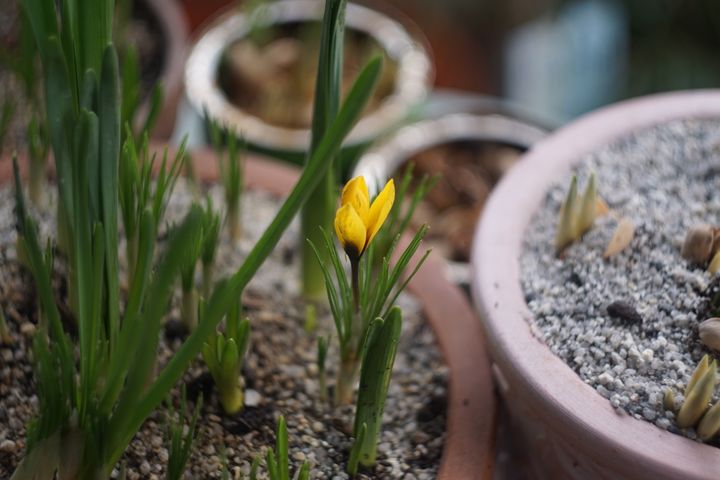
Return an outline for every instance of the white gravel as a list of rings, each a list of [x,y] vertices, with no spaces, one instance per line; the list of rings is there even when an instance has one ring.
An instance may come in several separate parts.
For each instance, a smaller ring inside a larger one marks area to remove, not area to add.
[[[550,348],[615,407],[669,430],[676,431],[672,414],[662,408],[663,392],[670,386],[678,397],[705,350],[698,342],[697,326],[706,314],[708,288],[714,279],[700,267],[688,264],[679,254],[688,227],[702,223],[720,225],[720,124],[716,121],[675,121],[634,134],[583,158],[575,170],[582,188],[593,170],[598,178],[599,192],[617,215],[600,218],[582,240],[568,248],[564,260],[555,256],[553,244],[559,209],[570,181],[570,173],[552,187],[527,230],[521,262],[523,288],[538,331]],[[609,260],[603,260],[602,255],[620,217],[628,217],[636,226],[635,238],[627,249]],[[607,305],[617,301],[629,302],[642,318],[642,323],[625,322],[607,314]],[[694,431],[680,432],[694,439]]]

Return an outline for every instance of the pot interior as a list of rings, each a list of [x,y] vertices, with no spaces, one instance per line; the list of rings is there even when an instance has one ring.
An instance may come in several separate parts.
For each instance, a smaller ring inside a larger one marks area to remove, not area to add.
[[[316,21],[292,21],[283,23],[251,29],[247,36],[234,41],[224,51],[218,66],[217,79],[219,86],[232,104],[267,123],[285,128],[305,129],[310,127],[315,86],[315,77],[322,25]],[[342,95],[343,99],[362,67],[373,57],[380,54],[383,58],[383,69],[376,89],[365,111],[375,111],[381,102],[393,93],[397,71],[397,62],[386,53],[378,42],[366,33],[357,29],[347,28],[344,49],[344,68],[342,74]]]

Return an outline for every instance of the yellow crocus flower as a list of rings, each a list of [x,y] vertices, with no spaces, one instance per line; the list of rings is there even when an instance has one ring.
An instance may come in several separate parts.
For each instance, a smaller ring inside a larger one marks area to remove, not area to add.
[[[352,257],[359,258],[383,225],[393,205],[395,196],[394,182],[391,178],[371,204],[368,189],[363,176],[352,178],[344,187],[341,196],[341,204],[336,213],[334,225],[336,234],[347,254]]]

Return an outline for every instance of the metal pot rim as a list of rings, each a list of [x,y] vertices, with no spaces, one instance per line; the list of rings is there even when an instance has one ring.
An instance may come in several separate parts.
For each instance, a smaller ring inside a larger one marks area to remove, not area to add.
[[[209,116],[244,137],[250,142],[268,148],[296,151],[306,150],[310,142],[310,129],[292,129],[269,124],[231,104],[217,82],[217,70],[225,47],[247,35],[250,25],[247,15],[234,9],[221,16],[204,31],[193,47],[185,66],[185,87],[189,102],[199,112],[206,111]],[[394,92],[382,101],[377,109],[363,117],[349,135],[347,143],[355,145],[367,142],[400,122],[412,107],[424,99],[431,87],[433,72],[430,56],[421,43],[415,40],[400,23],[374,10],[350,2],[347,7],[346,23],[348,28],[365,33],[379,43],[389,57],[398,63]],[[263,23],[278,24],[321,19],[323,14],[324,0],[281,0],[263,6],[261,16]]]
[[[547,132],[541,128],[529,124],[500,114],[491,114],[485,115],[461,113],[455,113],[422,121],[401,128],[385,141],[373,148],[360,158],[352,176],[364,176],[370,190],[374,193],[389,179],[396,170],[412,156],[431,147],[456,141],[473,140],[504,144],[525,150],[546,136]]]

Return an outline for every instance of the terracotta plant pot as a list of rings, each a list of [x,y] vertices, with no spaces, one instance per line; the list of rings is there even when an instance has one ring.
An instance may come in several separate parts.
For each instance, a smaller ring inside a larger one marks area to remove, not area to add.
[[[223,56],[228,47],[247,36],[251,27],[249,18],[235,8],[220,16],[207,27],[192,48],[185,68],[185,90],[190,103],[200,116],[204,112],[229,130],[243,136],[251,149],[283,158],[302,160],[310,142],[310,129],[273,125],[233,104],[222,88],[218,77]],[[367,113],[349,135],[347,146],[359,148],[395,127],[409,115],[412,109],[426,97],[432,82],[432,63],[422,43],[412,36],[403,25],[379,12],[357,4],[348,4],[346,22],[348,31],[356,31],[372,39],[397,65],[391,93],[380,101],[377,108]],[[257,16],[261,26],[279,26],[319,21],[322,17],[324,2],[319,0],[283,0],[266,4]]]
[[[521,289],[519,259],[525,230],[550,185],[584,156],[632,132],[676,119],[689,118],[717,118],[720,114],[720,91],[696,91],[646,97],[602,109],[570,124],[534,147],[496,188],[487,204],[474,241],[473,258],[473,291],[488,339],[496,383],[519,429],[514,438],[517,443],[522,443],[535,478],[612,479],[712,479],[720,469],[720,450],[665,431],[649,423],[619,413],[590,386],[584,383],[571,369],[534,335],[527,321],[531,316]]]
[[[438,478],[442,480],[491,480],[494,457],[495,416],[496,409],[488,359],[484,345],[484,338],[477,318],[464,294],[443,276],[443,261],[432,254],[409,285],[409,290],[421,303],[427,319],[433,329],[449,370],[448,398],[446,435]],[[264,190],[280,197],[286,196],[295,184],[300,172],[291,166],[250,155],[246,160],[245,180],[248,188]],[[196,179],[207,183],[216,182],[218,177],[217,162],[211,149],[201,149],[191,153]],[[0,184],[12,181],[12,165],[10,157],[0,160]],[[21,173],[26,172],[26,163],[21,162]]]
[[[164,57],[162,61],[162,70],[159,80],[162,84],[164,89],[164,99],[163,106],[159,114],[157,123],[152,133],[155,139],[168,139],[174,130],[177,108],[182,92],[183,85],[182,80],[183,71],[187,50],[189,31],[187,21],[180,5],[174,0],[142,0],[151,11],[153,16],[157,19],[163,40],[163,47]]]
[[[371,187],[381,186],[390,178],[399,176],[398,172],[410,160],[420,153],[435,147],[449,146],[461,142],[469,142],[475,147],[484,144],[501,145],[519,153],[530,148],[547,134],[544,129],[518,119],[498,114],[475,114],[455,113],[419,122],[402,128],[361,157],[352,176],[363,175]],[[469,285],[469,264],[463,261],[449,261],[453,280],[462,285]],[[476,223],[476,206],[456,204],[438,213],[439,218],[453,208],[460,207],[472,215],[463,215],[464,219],[473,216],[470,225],[464,225],[457,234],[468,237],[473,233],[466,230]],[[481,184],[483,193],[488,182]],[[433,231],[442,235],[447,232]]]

